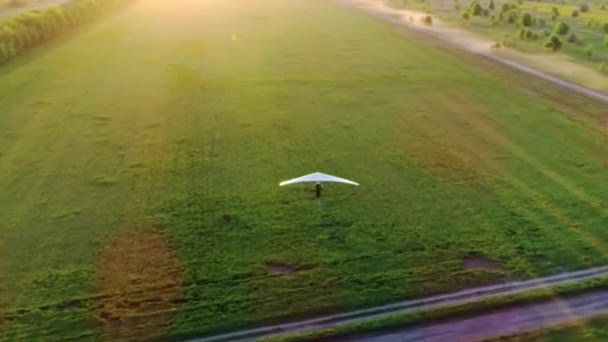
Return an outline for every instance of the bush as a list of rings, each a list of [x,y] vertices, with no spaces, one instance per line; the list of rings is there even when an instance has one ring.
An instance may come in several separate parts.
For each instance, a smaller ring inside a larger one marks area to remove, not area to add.
[[[508,14],[507,18],[507,22],[509,23],[513,23],[517,21],[517,12],[515,11],[510,11]]]
[[[488,17],[490,13],[488,9],[483,9],[481,15],[484,17]]]
[[[573,33],[572,33],[568,36],[567,41],[568,43],[572,43],[574,44],[579,42],[578,37]]]
[[[490,25],[493,27],[497,25],[498,24],[498,20],[496,16],[497,15],[492,14],[490,17]]]
[[[539,39],[540,36],[539,33],[529,30],[529,32],[528,39],[535,40]]]
[[[470,5],[469,7],[470,11],[473,16],[477,16],[481,15],[483,11],[483,8],[478,1],[473,1]]]
[[[551,32],[549,30],[545,30],[544,29],[543,34],[547,37],[551,36]]]
[[[504,41],[501,41],[502,46],[509,48],[510,47],[515,47],[515,43],[514,45],[511,41],[507,40],[502,40]]]
[[[5,63],[27,49],[45,42],[93,19],[118,6],[129,2],[130,1],[112,0],[74,0],[63,5],[51,7],[41,11],[31,11],[22,13],[4,20],[0,24],[0,65]]]
[[[509,11],[510,9],[511,11],[511,7],[510,4],[505,2],[501,6],[501,11],[499,12],[504,13],[505,13]]]
[[[569,27],[565,22],[561,21],[557,23],[554,28],[554,33],[556,33],[560,35],[564,35],[568,33],[569,31]]]
[[[459,0],[453,0],[454,9],[457,11],[459,11],[461,9],[461,5]]]
[[[593,54],[593,46],[590,44],[588,44],[585,48],[584,52],[586,56],[591,57]]]
[[[606,72],[608,70],[608,66],[605,61],[602,61],[599,66],[599,70],[602,72]]]
[[[547,39],[548,40],[544,43],[544,47],[553,51],[555,51],[559,50],[562,46],[562,45],[561,41],[557,35],[553,34]]]
[[[539,19],[539,25],[544,26],[546,25],[546,22],[544,18],[540,18],[542,19]]]
[[[552,18],[554,19],[560,16],[560,13],[558,8],[554,6],[553,8],[552,6]]]
[[[495,9],[495,5],[494,0],[490,0],[489,7],[488,5],[489,10],[493,11]]]
[[[608,37],[607,35],[604,39],[604,45],[608,47]]]
[[[580,13],[581,12],[588,12],[589,10],[589,5],[586,3],[581,3],[579,6]]]
[[[525,40],[527,39],[527,35],[528,29],[524,27],[525,28],[520,28],[518,32],[518,36],[520,40]]]
[[[608,23],[604,23],[602,26],[603,31],[606,33],[608,33]]]
[[[579,13],[575,8],[572,12],[572,17],[577,17]]]
[[[535,32],[525,27],[522,27],[518,32],[519,39],[522,40],[526,41],[527,40],[534,40],[538,39],[538,34]]]
[[[428,25],[432,25],[433,21],[431,16],[429,15],[426,16],[422,19],[424,20],[422,20],[424,24]]]
[[[532,16],[529,12],[526,12],[522,14],[521,21],[520,20],[521,25],[525,27],[529,27],[532,26],[533,21],[533,17]]]
[[[468,12],[464,11],[466,12],[463,12],[461,16],[462,20],[466,20],[465,21],[469,20],[470,16]]]

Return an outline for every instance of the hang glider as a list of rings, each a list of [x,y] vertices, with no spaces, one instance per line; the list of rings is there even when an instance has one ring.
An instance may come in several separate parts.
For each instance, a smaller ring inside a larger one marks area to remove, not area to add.
[[[284,186],[298,183],[311,182],[321,183],[322,182],[331,182],[342,183],[357,186],[360,184],[353,181],[338,177],[326,174],[320,172],[316,172],[311,174],[289,180],[279,183],[279,186]]]

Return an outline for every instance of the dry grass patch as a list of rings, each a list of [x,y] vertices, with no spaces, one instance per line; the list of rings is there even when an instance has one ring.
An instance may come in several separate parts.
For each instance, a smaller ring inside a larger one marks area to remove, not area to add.
[[[501,159],[500,142],[502,135],[487,109],[482,105],[476,102],[473,95],[465,96],[442,89],[441,95],[431,94],[421,94],[418,99],[419,103],[412,104],[413,108],[408,108],[401,118],[401,144],[406,152],[416,163],[429,171],[439,178],[451,181],[465,181],[487,176],[494,173],[494,169]],[[433,103],[432,109],[427,108]]]
[[[99,259],[96,277],[96,294],[93,304],[93,309],[98,320],[100,329],[99,333],[102,338],[110,340],[125,339],[147,339],[162,336],[165,332],[179,306],[184,300],[181,284],[181,273],[179,261],[163,236],[154,228],[132,230],[121,235],[104,249]]]

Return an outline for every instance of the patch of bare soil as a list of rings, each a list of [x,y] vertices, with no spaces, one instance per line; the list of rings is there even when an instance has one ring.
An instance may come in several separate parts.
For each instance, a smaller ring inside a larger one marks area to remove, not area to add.
[[[293,274],[297,272],[297,269],[291,266],[285,264],[279,263],[267,263],[266,265],[269,272],[276,274],[285,275],[289,275]]]
[[[502,266],[498,263],[487,258],[479,255],[472,255],[467,257],[463,260],[463,264],[465,269],[475,269],[496,270],[501,270]]]
[[[92,308],[99,324],[99,338],[105,340],[147,340],[163,336],[179,306],[184,300],[181,284],[181,273],[179,260],[163,236],[158,230],[151,228],[138,228],[122,234],[103,250],[99,258],[95,279],[96,293],[92,302]]]

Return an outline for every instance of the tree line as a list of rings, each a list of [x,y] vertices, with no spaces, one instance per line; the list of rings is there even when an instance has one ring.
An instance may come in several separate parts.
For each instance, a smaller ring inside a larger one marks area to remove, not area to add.
[[[32,47],[39,45],[91,21],[109,11],[125,5],[131,0],[73,0],[65,4],[51,7],[46,9],[27,11],[0,22],[0,65],[4,64],[24,51]]]

